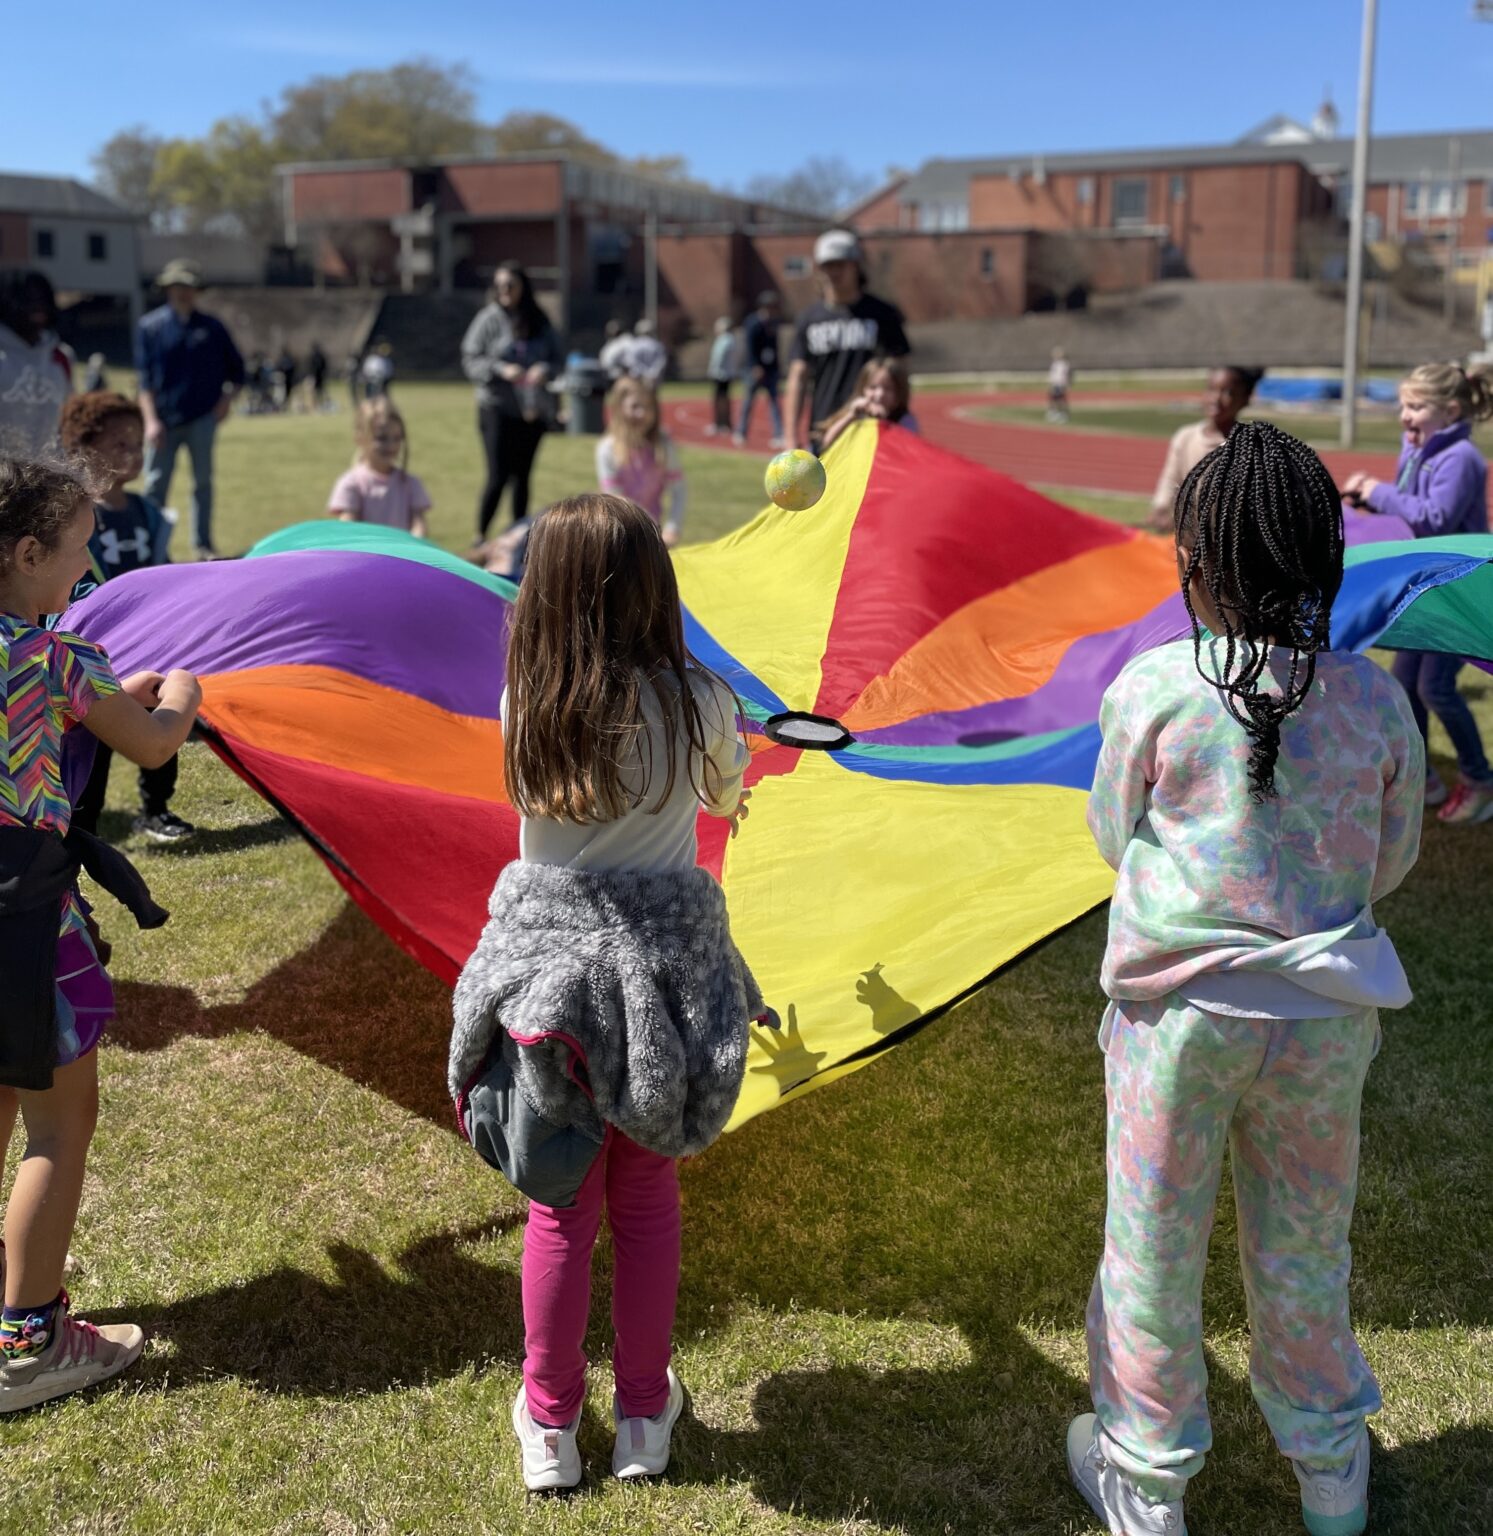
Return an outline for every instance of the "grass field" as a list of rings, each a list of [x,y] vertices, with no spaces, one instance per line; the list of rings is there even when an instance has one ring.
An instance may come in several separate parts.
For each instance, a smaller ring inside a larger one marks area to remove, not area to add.
[[[206,830],[194,850],[150,851],[128,835],[131,776],[116,765],[107,830],[122,838],[175,916],[162,933],[130,934],[109,914],[123,1014],[102,1049],[103,1112],[75,1247],[82,1267],[71,1288],[85,1313],[142,1321],[152,1336],[142,1365],[115,1387],[0,1424],[9,1492],[0,1507],[3,1536],[217,1533],[787,1533],[1076,1536],[1097,1531],[1066,1482],[1061,1443],[1068,1417],[1086,1407],[1082,1312],[1102,1233],[1103,1093],[1096,1029],[1103,913],[1082,920],[1009,968],[976,1000],[854,1078],[752,1123],[685,1168],[685,1258],[676,1363],[692,1394],[665,1482],[624,1488],[604,1476],[610,1444],[606,1248],[599,1249],[583,1446],[591,1471],[575,1497],[543,1502],[524,1496],[507,1421],[523,1349],[518,1284],[523,1204],[457,1140],[443,1086],[449,997],[352,909],[307,847],[200,746],[188,747],[177,806]],[[1361,1340],[1385,1387],[1374,1474],[1375,1531],[1461,1536],[1493,1530],[1493,1163],[1487,893],[1493,885],[1493,826],[1453,834],[1431,825],[1418,871],[1382,909],[1417,990],[1414,1006],[1391,1019],[1369,1083],[1353,1287]],[[1230,1211],[1221,1209],[1205,1298],[1216,1451],[1189,1498],[1189,1529],[1201,1536],[1279,1536],[1300,1530],[1294,1482],[1249,1402],[1245,1318]],[[345,417],[234,419],[218,458],[223,547],[240,550],[271,527],[317,513],[349,450]],[[435,536],[455,548],[467,542],[479,457],[465,389],[402,389],[417,469],[436,498]],[[718,532],[758,509],[760,461],[686,449],[693,535]],[[591,484],[588,443],[546,442],[535,488],[541,499]],[[1493,732],[1493,679],[1478,677],[1475,706]]]

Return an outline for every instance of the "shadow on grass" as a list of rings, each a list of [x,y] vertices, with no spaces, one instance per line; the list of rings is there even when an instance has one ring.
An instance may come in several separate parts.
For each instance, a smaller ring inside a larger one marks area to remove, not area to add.
[[[300,837],[296,829],[277,815],[260,821],[223,827],[199,826],[194,837],[185,843],[157,843],[133,833],[136,813],[106,808],[100,816],[99,834],[104,840],[116,844],[129,844],[130,857],[145,861],[142,873],[149,877],[149,860],[157,856],[186,857],[241,851],[295,841]]]
[[[734,1326],[765,1330],[751,1430],[720,1430],[688,1417],[677,1432],[676,1481],[744,1480],[774,1508],[817,1518],[899,1525],[916,1536],[994,1529],[1035,1532],[1083,1528],[1061,1454],[1067,1419],[1087,1406],[1082,1360],[1044,1341],[1042,1319],[1068,1327],[1080,1319],[1102,1236],[1103,1094],[1095,977],[1105,928],[1102,912],[1072,927],[997,979],[981,997],[856,1080],[754,1121],[687,1167],[685,1257],[677,1336],[684,1347]],[[1354,1309],[1360,1324],[1400,1328],[1489,1321],[1485,1258],[1492,1185],[1483,1119],[1493,1060],[1485,1019],[1481,906],[1467,898],[1493,875],[1493,838],[1431,828],[1421,870],[1379,913],[1398,940],[1418,996],[1412,1011],[1392,1021],[1369,1086],[1360,1218],[1355,1229]],[[397,1388],[416,1353],[389,1343],[394,1330],[420,1332],[419,1372],[449,1376],[486,1355],[516,1364],[522,1349],[517,1278],[458,1253],[460,1236],[438,1236],[413,1249],[402,1280],[350,1249],[334,1251],[335,1283],[290,1270],[163,1308],[149,1321],[177,1345],[160,1375],[244,1374],[269,1390],[319,1393]],[[450,994],[346,907],[312,945],[231,1005],[204,1010],[186,990],[123,984],[115,1041],[132,1050],[158,1049],[177,1037],[261,1030],[440,1125],[453,1125],[444,1080]],[[1202,1529],[1295,1529],[1295,1482],[1270,1444],[1243,1379],[1213,1371],[1217,1456],[1188,1501]],[[1455,1432],[1380,1457],[1374,1499],[1429,1531],[1483,1528],[1441,1521],[1441,1511],[1484,1507],[1493,1477],[1493,1442],[1485,1432]],[[1204,1300],[1209,1334],[1243,1326],[1244,1306],[1225,1195]],[[906,1003],[874,969],[861,988],[874,1017],[900,1018]],[[591,1344],[598,1359],[608,1346],[606,1259],[599,1254]],[[588,1408],[586,1445],[604,1441],[605,1403]]]
[[[524,1352],[518,1275],[460,1252],[461,1248],[513,1226],[516,1216],[465,1229],[428,1235],[397,1255],[398,1274],[385,1269],[365,1251],[339,1244],[327,1250],[337,1275],[331,1280],[288,1266],[237,1285],[191,1297],[154,1309],[134,1306],[119,1314],[173,1345],[168,1357],[148,1356],[130,1379],[146,1386],[175,1389],[208,1379],[239,1377],[268,1392],[324,1396],[384,1392],[446,1378],[490,1359],[517,1366]],[[114,1314],[94,1312],[93,1321],[110,1321]]]
[[[116,983],[119,1014],[107,1037],[110,1043],[136,1052],[161,1049],[180,1037],[219,1037],[255,1030],[282,1042],[428,1120],[455,1129],[454,1112],[444,1082],[451,1021],[449,989],[381,938],[354,905],[346,904],[312,944],[253,985],[240,1002],[204,1007],[190,988],[131,982]]]

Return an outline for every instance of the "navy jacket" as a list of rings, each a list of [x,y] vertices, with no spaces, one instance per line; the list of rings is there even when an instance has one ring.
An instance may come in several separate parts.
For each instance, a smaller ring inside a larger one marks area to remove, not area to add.
[[[216,317],[196,310],[183,322],[169,305],[163,305],[141,318],[136,333],[135,361],[140,389],[152,393],[160,419],[167,427],[179,427],[202,418],[217,406],[226,386],[241,387],[246,376],[243,359],[226,328]]]

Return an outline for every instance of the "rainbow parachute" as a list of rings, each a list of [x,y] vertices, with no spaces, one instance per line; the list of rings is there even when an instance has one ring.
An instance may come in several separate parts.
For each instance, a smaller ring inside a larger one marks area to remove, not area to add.
[[[829,492],[810,513],[769,510],[724,541],[676,552],[692,650],[738,689],[752,750],[753,812],[734,841],[721,821],[701,816],[700,858],[724,883],[736,937],[785,1029],[756,1037],[735,1124],[861,1066],[969,994],[1018,953],[1108,897],[1112,877],[1094,850],[1083,820],[1099,742],[1096,718],[1102,692],[1129,656],[1188,632],[1169,543],[1066,508],[899,430],[865,425],[848,434],[829,456]],[[119,671],[185,665],[204,679],[204,718],[219,755],[304,832],[353,898],[406,950],[449,982],[475,943],[497,872],[517,852],[517,819],[505,800],[499,710],[512,586],[404,533],[322,522],[277,534],[240,562],[157,568],[109,583],[69,614],[68,625],[106,645]],[[1355,547],[1334,619],[1336,643],[1359,648],[1376,643],[1493,658],[1493,536]]]

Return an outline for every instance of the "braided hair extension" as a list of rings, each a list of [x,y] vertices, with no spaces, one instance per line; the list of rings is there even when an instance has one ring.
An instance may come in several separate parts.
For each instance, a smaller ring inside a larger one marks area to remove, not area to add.
[[[1181,586],[1193,632],[1195,664],[1200,675],[1219,689],[1225,705],[1250,738],[1249,775],[1252,799],[1259,803],[1276,795],[1274,776],[1283,721],[1302,704],[1315,676],[1316,654],[1330,646],[1330,611],[1343,576],[1344,532],[1339,492],[1318,456],[1304,443],[1267,422],[1244,421],[1191,471],[1179,489],[1174,509],[1176,536],[1183,563]],[[1202,628],[1191,597],[1194,579],[1202,584],[1222,622],[1223,661],[1217,676],[1210,676],[1202,661]],[[1263,686],[1272,645],[1291,648],[1289,672],[1279,693]]]

